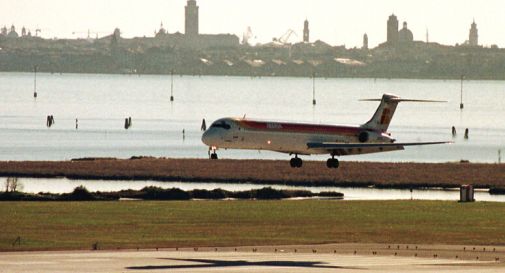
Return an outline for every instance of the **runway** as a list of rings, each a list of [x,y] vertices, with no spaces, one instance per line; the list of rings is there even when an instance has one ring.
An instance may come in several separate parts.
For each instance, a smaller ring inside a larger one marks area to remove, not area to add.
[[[346,254],[320,253],[270,253],[222,251],[165,251],[150,250],[146,251],[133,251],[69,251],[47,252],[14,252],[0,253],[0,272],[145,272],[288,272],[364,272],[428,272],[504,272],[505,266],[501,263],[490,261],[460,260],[453,259],[388,256],[369,256]]]

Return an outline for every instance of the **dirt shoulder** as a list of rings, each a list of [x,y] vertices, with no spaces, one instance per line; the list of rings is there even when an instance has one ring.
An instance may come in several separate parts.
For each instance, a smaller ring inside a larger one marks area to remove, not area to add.
[[[296,245],[251,246],[224,247],[182,248],[178,248],[177,251],[212,251],[247,252],[270,253],[302,253],[325,254],[363,255],[370,256],[390,256],[413,257],[419,257],[441,259],[465,260],[478,262],[483,261],[487,261],[500,262],[501,266],[505,260],[505,246],[477,245],[458,245],[436,244],[404,244],[386,243],[382,244],[360,243],[340,243],[338,244],[318,244]]]

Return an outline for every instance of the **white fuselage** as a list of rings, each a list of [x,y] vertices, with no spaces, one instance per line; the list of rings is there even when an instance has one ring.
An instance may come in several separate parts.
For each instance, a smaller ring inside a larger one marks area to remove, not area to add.
[[[241,149],[264,150],[295,154],[327,154],[325,150],[308,148],[307,143],[315,142],[320,143],[332,142],[333,143],[355,143],[359,142],[376,143],[391,143],[395,141],[386,133],[357,126],[326,125],[293,123],[263,121],[229,118],[223,118],[213,123],[209,129],[204,132],[202,140],[205,144],[214,149]],[[374,150],[351,149],[344,154],[360,154],[374,152]]]

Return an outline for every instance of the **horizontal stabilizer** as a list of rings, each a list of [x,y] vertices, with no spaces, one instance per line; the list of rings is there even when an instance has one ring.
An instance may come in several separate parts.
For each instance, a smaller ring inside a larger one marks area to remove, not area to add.
[[[369,121],[361,126],[362,127],[367,129],[378,130],[384,132],[386,132],[388,128],[398,104],[400,102],[444,102],[446,101],[432,100],[404,99],[396,95],[390,94],[383,94],[382,99],[363,99],[359,101],[381,101],[375,113]]]

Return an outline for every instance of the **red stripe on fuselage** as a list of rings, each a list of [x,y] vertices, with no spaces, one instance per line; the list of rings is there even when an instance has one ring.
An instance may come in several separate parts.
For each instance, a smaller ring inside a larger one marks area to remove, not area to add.
[[[266,121],[240,120],[237,122],[243,127],[247,129],[253,129],[265,131],[283,132],[302,133],[313,133],[328,134],[351,135],[356,135],[365,129],[357,127],[350,126],[328,125],[307,124],[297,123],[268,122]]]

